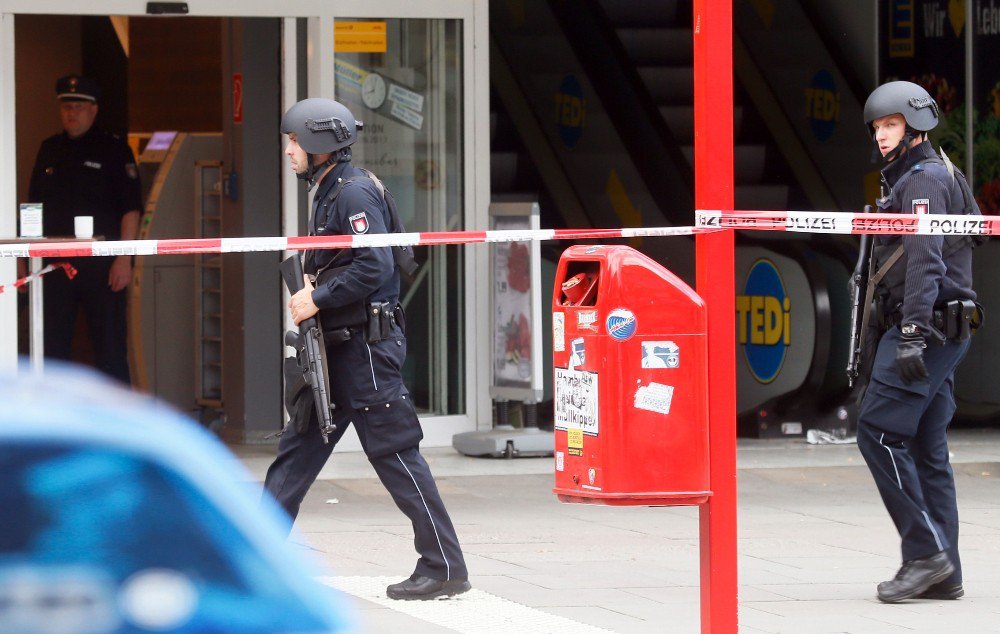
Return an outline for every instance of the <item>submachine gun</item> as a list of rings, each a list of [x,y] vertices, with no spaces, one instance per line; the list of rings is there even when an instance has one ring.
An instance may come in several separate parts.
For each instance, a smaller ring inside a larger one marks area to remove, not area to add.
[[[848,364],[846,369],[849,387],[853,387],[855,381],[858,377],[864,339],[871,307],[873,289],[869,289],[869,283],[873,245],[873,236],[868,234],[861,234],[858,259],[852,277],[852,289],[851,304],[852,308],[851,329]],[[873,208],[869,205],[865,205],[864,213],[871,213]]]
[[[329,373],[325,351],[325,342],[318,314],[299,323],[299,332],[285,331],[284,344],[295,348],[298,354],[299,364],[305,381],[310,387],[313,394],[320,430],[324,443],[330,442],[328,436],[337,429],[333,421],[333,407],[330,400]],[[283,280],[289,291],[293,295],[304,287],[302,262],[297,254],[282,261],[279,267]]]

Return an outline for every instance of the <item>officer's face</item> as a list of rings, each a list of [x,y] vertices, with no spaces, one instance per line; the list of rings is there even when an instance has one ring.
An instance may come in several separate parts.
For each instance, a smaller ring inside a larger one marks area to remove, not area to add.
[[[883,157],[897,147],[904,137],[906,129],[906,122],[904,117],[900,114],[895,114],[877,119],[872,122],[875,140]]]
[[[297,135],[293,133],[288,135],[288,142],[285,148],[285,154],[289,157],[291,166],[294,172],[299,173],[304,173],[308,167],[308,154],[299,145],[297,141]]]
[[[98,107],[96,103],[88,101],[64,101],[60,103],[60,115],[63,128],[71,138],[75,138],[86,133],[92,126],[98,111]]]

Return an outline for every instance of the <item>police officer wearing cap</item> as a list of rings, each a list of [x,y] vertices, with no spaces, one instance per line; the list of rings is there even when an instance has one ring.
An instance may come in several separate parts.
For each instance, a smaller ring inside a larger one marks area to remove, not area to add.
[[[141,191],[138,171],[132,151],[124,140],[93,126],[101,96],[96,82],[86,77],[71,74],[57,80],[56,89],[63,132],[48,138],[42,143],[32,172],[29,189],[29,201],[43,203],[43,229],[46,236],[74,236],[74,216],[93,216],[94,234],[111,241],[136,239],[141,205]],[[69,360],[78,309],[83,308],[98,369],[125,383],[130,382],[126,342],[126,289],[131,279],[132,263],[130,256],[73,258],[69,261],[78,272],[74,280],[62,275],[47,276],[44,286],[44,344],[47,357]]]
[[[892,603],[912,598],[957,599],[964,594],[958,546],[958,518],[955,486],[947,442],[947,429],[956,408],[953,395],[955,370],[969,349],[971,332],[981,319],[972,287],[972,239],[966,236],[910,235],[875,238],[872,273],[886,272],[876,288],[880,333],[869,382],[859,410],[858,446],[869,467],[883,501],[901,537],[902,565],[894,579],[877,584],[877,596],[884,602]],[[925,89],[911,82],[895,81],[880,86],[869,96],[864,109],[865,121],[883,159],[882,196],[878,201],[879,212],[915,214],[962,214],[966,208],[965,193],[971,198],[964,176],[933,149],[927,133],[939,123],[938,105]]]
[[[305,259],[305,287],[291,297],[288,306],[296,324],[319,313],[326,337],[331,397],[337,429],[324,444],[313,406],[306,407],[307,425],[288,425],[281,435],[277,456],[267,473],[264,486],[294,519],[306,494],[347,427],[353,423],[367,457],[398,507],[412,522],[418,559],[413,575],[386,588],[391,599],[430,599],[456,595],[469,590],[468,572],[457,536],[428,465],[417,448],[423,434],[412,401],[400,375],[407,351],[402,310],[398,303],[400,277],[392,248],[382,247],[307,251]],[[296,103],[281,119],[281,133],[289,135],[285,152],[298,176],[316,188],[309,227],[312,235],[382,234],[402,230],[386,205],[378,183],[366,172],[351,164],[351,148],[362,125],[344,105],[330,99],[311,98]],[[382,319],[369,320],[365,315],[378,314]]]

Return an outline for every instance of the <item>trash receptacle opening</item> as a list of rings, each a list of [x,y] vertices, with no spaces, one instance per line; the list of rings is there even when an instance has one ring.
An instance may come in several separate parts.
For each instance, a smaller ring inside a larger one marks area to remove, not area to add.
[[[597,302],[597,296],[600,264],[596,262],[571,262],[568,267],[566,281],[562,282],[561,287],[562,292],[561,301],[562,306],[594,306]]]

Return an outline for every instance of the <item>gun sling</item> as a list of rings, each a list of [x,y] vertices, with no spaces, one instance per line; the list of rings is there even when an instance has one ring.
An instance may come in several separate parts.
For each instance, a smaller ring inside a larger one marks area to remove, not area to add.
[[[867,331],[871,308],[874,297],[874,291],[879,282],[881,281],[892,267],[902,256],[904,251],[904,247],[901,243],[888,259],[869,280],[866,291],[862,319],[861,329],[859,336],[863,339],[864,335]]]

